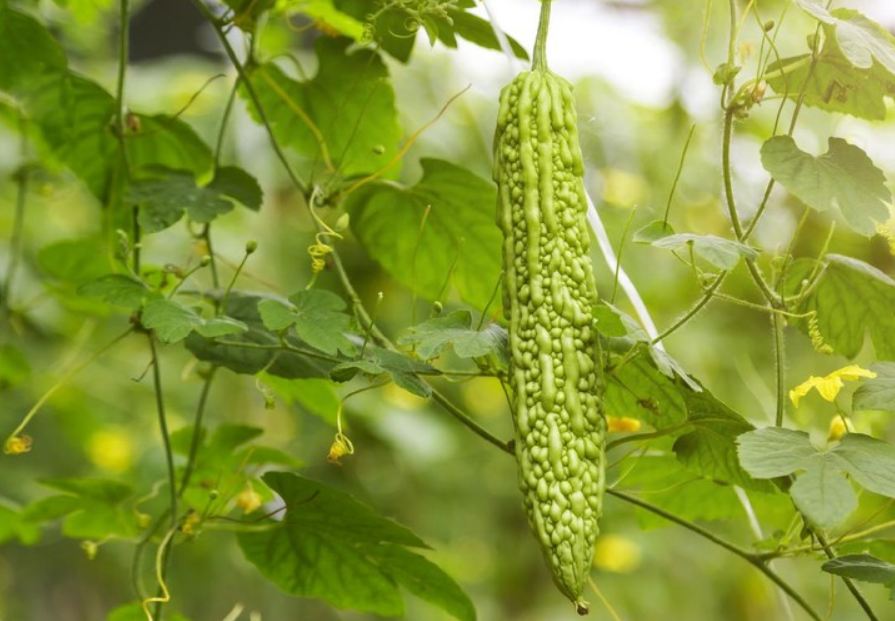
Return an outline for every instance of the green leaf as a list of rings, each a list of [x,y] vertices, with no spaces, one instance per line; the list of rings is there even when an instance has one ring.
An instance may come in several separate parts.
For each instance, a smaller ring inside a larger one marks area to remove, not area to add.
[[[765,428],[746,434],[737,440],[739,462],[752,476],[763,479],[769,479],[788,475],[800,469],[805,461],[817,453],[817,449],[807,441],[805,432],[781,428]]]
[[[655,241],[661,238],[667,237],[674,234],[674,228],[669,224],[660,220],[654,220],[636,231],[632,237],[632,241],[639,243],[651,244]]]
[[[287,404],[299,404],[305,410],[321,418],[332,425],[336,425],[337,414],[340,408],[341,402],[333,382],[329,380],[311,378],[299,379],[288,379],[261,372],[258,376],[259,380],[268,387]]]
[[[435,317],[408,329],[408,333],[399,339],[400,344],[413,346],[417,354],[424,360],[432,359],[451,347],[460,358],[475,358],[499,353],[505,340],[501,340],[496,333],[485,330],[476,330],[471,328],[472,318],[470,311],[459,310],[444,316]]]
[[[871,367],[878,377],[864,380],[853,395],[853,410],[877,410],[895,412],[895,363],[885,362],[876,364]]]
[[[385,183],[371,184],[350,196],[347,207],[351,215],[352,229],[367,252],[400,282],[427,299],[436,300],[441,294],[447,281],[452,283],[464,300],[479,309],[484,308],[491,296],[501,274],[500,249],[503,240],[496,224],[492,206],[496,204],[496,191],[494,185],[463,168],[442,160],[421,159],[423,177],[416,185],[407,188]]]
[[[213,179],[207,188],[223,196],[231,198],[245,207],[254,211],[259,211],[263,201],[263,193],[256,179],[243,169],[233,166],[224,166],[217,169]]]
[[[357,41],[362,39],[364,35],[364,26],[362,22],[349,15],[338,10],[334,5],[332,0],[306,0],[288,7],[312,18],[317,22],[322,22],[328,27]]]
[[[895,87],[895,78],[878,65],[866,70],[855,67],[840,52],[833,39],[828,38],[812,69],[809,53],[772,62],[765,72],[767,83],[778,93],[794,100],[799,99],[804,87],[803,104],[829,111],[850,114],[857,117],[872,120],[884,120],[886,115],[885,97],[890,95]]]
[[[128,188],[128,200],[139,205],[139,222],[145,233],[153,233],[166,229],[180,220],[185,211],[193,221],[204,223],[210,222],[233,208],[233,203],[223,195],[210,188],[197,186],[191,172],[162,169],[154,169],[152,178],[139,179],[131,183]]]
[[[426,363],[413,359],[400,353],[375,346],[368,346],[365,351],[367,358],[341,363],[332,369],[332,378],[337,381],[348,381],[359,371],[368,375],[375,376],[387,374],[395,384],[413,394],[425,398],[431,395],[431,387],[417,376],[421,373],[430,374],[438,374],[437,370]]]
[[[691,246],[694,253],[720,269],[725,270],[732,270],[742,258],[755,258],[759,255],[757,250],[743,243],[723,238],[713,235],[701,235],[682,233],[659,238],[653,241],[652,245],[656,247],[677,250],[688,251]]]
[[[424,543],[406,528],[377,514],[370,508],[344,493],[300,476],[279,472],[265,474],[264,480],[286,503],[286,512],[282,523],[267,530],[239,533],[238,539],[245,556],[268,578],[291,595],[322,599],[339,608],[348,608],[385,616],[400,616],[404,610],[399,584],[464,621],[476,619],[471,603],[452,579],[435,565],[403,547],[425,547]]]
[[[223,310],[226,316],[239,321],[248,327],[248,331],[227,337],[228,344],[222,344],[195,333],[188,335],[185,345],[198,359],[225,367],[237,373],[254,375],[263,369],[273,375],[288,378],[310,377],[319,378],[327,377],[333,364],[317,358],[308,358],[280,348],[280,336],[265,329],[258,311],[258,302],[271,298],[231,291]],[[287,336],[287,342],[296,346],[302,345],[295,337]]]
[[[248,33],[254,33],[256,29],[256,25],[259,19],[263,14],[274,6],[276,0],[225,0],[225,2],[233,11],[232,21],[235,26]]]
[[[719,484],[686,470],[678,460],[669,455],[644,455],[634,459],[632,463],[625,462],[624,470],[626,474],[622,482],[625,491],[633,491],[648,497],[651,503],[679,517],[691,520],[724,520],[742,515],[743,508],[736,496],[732,486]],[[643,528],[654,528],[667,526],[671,523],[660,516],[644,511],[637,514],[639,524]]]
[[[39,528],[24,517],[23,513],[11,507],[0,504],[0,545],[15,538],[16,539],[27,546],[38,541],[40,534]]]
[[[159,339],[165,343],[174,343],[182,340],[195,330],[201,335],[209,338],[242,333],[248,329],[246,325],[240,321],[229,317],[217,317],[205,319],[191,309],[176,302],[165,298],[153,298],[145,305],[141,317],[143,326],[154,331]]]
[[[895,281],[876,268],[859,260],[842,255],[830,254],[826,256],[826,267],[820,281],[806,300],[801,310],[805,312],[816,311],[817,328],[826,343],[837,353],[853,359],[863,347],[865,332],[869,332],[877,357],[881,359],[895,360],[895,326],[891,322],[892,310],[895,305]]]
[[[291,307],[276,300],[270,299],[259,301],[258,310],[265,327],[270,330],[278,332],[293,326],[299,338],[312,347],[331,355],[337,355],[340,351],[346,355],[354,355],[356,349],[353,343],[346,337],[351,323],[351,317],[343,312],[347,306],[343,299],[332,292],[321,289],[309,289],[298,292],[289,298],[293,305]]]
[[[396,156],[401,133],[398,124],[395,97],[386,67],[376,52],[364,49],[348,51],[350,39],[321,37],[315,45],[320,68],[314,78],[304,82],[295,81],[271,62],[251,68],[250,78],[275,135],[284,144],[292,148],[308,160],[308,167],[315,166],[326,172],[346,177],[378,171]],[[249,103],[250,114],[259,122],[255,108]]]
[[[842,8],[831,11],[815,0],[796,0],[800,7],[820,21],[834,30],[838,47],[851,64],[860,68],[871,68],[875,62],[895,76],[895,38],[882,26],[855,10]]]
[[[109,536],[132,537],[137,531],[135,515],[128,503],[134,492],[130,485],[113,480],[84,478],[64,478],[62,479],[43,479],[42,483],[69,496],[68,501],[54,501],[54,507],[64,509],[65,516],[62,525],[62,533],[68,537],[82,539],[102,539]]]
[[[841,555],[822,564],[822,571],[864,582],[881,584],[890,588],[890,599],[895,600],[895,565],[868,554]]]
[[[0,4],[0,90],[16,92],[17,87],[38,75],[56,70],[64,70],[67,63],[63,50],[45,27],[32,17],[13,10]]]
[[[501,48],[493,29],[489,22],[473,14],[460,10],[455,9],[447,11],[452,23],[448,25],[453,28],[458,36],[485,49],[500,50]],[[528,51],[513,37],[508,36],[508,41],[513,52],[516,57],[523,60],[529,60]],[[446,35],[438,38],[449,47],[456,48],[456,43]],[[441,26],[438,32],[442,32]]]
[[[812,445],[808,433],[778,428],[764,428],[741,435],[737,440],[740,463],[751,474],[757,478],[764,479],[791,475],[801,471],[791,489],[793,500],[811,521],[822,527],[832,527],[842,523],[857,507],[857,498],[844,475],[848,474],[854,481],[869,491],[891,498],[895,497],[895,446],[862,434],[848,433],[838,442],[822,449]]]
[[[639,355],[632,360],[607,374],[607,384],[604,399],[605,414],[617,417],[634,417],[644,421],[658,429],[673,427],[685,421],[687,417],[686,405],[682,395],[683,389],[676,382],[659,371],[651,360],[645,356]]]
[[[892,200],[883,173],[877,168],[863,150],[839,138],[830,137],[828,151],[817,158],[800,150],[790,136],[776,136],[765,142],[761,150],[761,157],[764,168],[791,193],[808,206],[820,212],[837,208],[853,230],[867,236],[874,234],[876,222],[884,222],[890,214],[886,202]]]
[[[711,479],[741,486],[745,488],[768,492],[773,491],[773,486],[763,481],[756,481],[740,464],[737,454],[737,437],[754,428],[749,422],[718,400],[707,391],[696,393],[685,389],[682,394],[687,410],[688,432],[678,437],[673,446],[674,451],[680,461],[690,470]]]
[[[85,283],[79,287],[78,292],[83,295],[98,298],[111,305],[121,307],[128,310],[135,310],[141,307],[145,299],[150,295],[150,291],[143,282],[129,275],[119,274],[108,274],[96,279]]]
[[[53,278],[70,284],[79,285],[101,278],[109,272],[110,264],[102,240],[96,237],[88,237],[57,241],[40,249],[37,257],[40,268],[48,275]]]
[[[128,163],[134,176],[139,177],[150,175],[159,167],[174,170],[189,171],[195,178],[204,178],[211,174],[214,163],[213,155],[210,148],[187,123],[176,117],[165,115],[153,115],[133,114],[131,124],[139,129],[128,132],[125,143],[128,153]]]
[[[103,203],[111,183],[113,167],[118,150],[118,142],[111,130],[115,112],[115,102],[113,97],[96,83],[71,72],[42,74],[29,81],[27,91],[22,94],[23,103],[31,118],[41,130],[45,141],[58,161],[65,165],[84,182],[87,188]]]

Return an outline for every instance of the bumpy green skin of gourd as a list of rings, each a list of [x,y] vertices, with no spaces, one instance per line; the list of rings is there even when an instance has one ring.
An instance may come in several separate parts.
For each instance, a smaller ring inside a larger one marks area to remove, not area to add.
[[[605,484],[604,448],[605,420],[601,405],[602,384],[599,343],[592,325],[592,309],[597,299],[590,258],[582,163],[571,84],[543,68],[519,74],[502,92],[495,141],[494,175],[498,186],[498,223],[504,235],[504,311],[509,321],[510,369],[516,437],[515,447],[520,483],[531,527],[540,542],[558,587],[584,612],[587,608],[581,597],[591,567]]]

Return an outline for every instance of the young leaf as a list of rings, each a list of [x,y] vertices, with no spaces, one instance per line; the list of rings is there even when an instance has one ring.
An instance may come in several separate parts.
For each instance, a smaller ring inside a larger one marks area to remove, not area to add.
[[[107,274],[97,279],[87,282],[79,287],[78,292],[83,295],[98,298],[111,305],[121,307],[128,310],[135,310],[141,307],[145,299],[149,296],[150,292],[144,283],[129,275],[119,274]]]
[[[303,409],[335,426],[337,414],[341,403],[333,381],[313,378],[297,379],[287,379],[263,372],[258,375],[259,380],[270,389],[287,404],[299,404]]]
[[[776,136],[765,142],[761,150],[761,158],[764,168],[791,193],[808,206],[819,211],[838,209],[853,230],[867,236],[874,235],[876,223],[885,221],[890,214],[886,203],[892,199],[883,173],[877,168],[863,150],[839,138],[830,137],[828,151],[817,158],[800,150],[790,136]]]
[[[472,318],[470,311],[459,310],[444,316],[435,317],[408,329],[408,333],[399,339],[399,343],[414,346],[416,352],[423,360],[428,360],[439,355],[448,348],[453,348],[456,355],[462,358],[473,358],[500,353],[502,342],[495,333],[485,330],[476,330],[471,328]]]
[[[811,521],[824,528],[836,526],[844,521],[857,507],[857,498],[844,475],[848,474],[857,483],[869,491],[891,498],[895,497],[895,446],[862,434],[848,433],[837,443],[821,449],[811,444],[808,434],[804,432],[777,428],[764,428],[743,434],[737,439],[739,459],[744,469],[757,478],[764,479],[791,475],[801,471],[790,491],[797,506]]]
[[[484,308],[490,298],[501,272],[500,248],[502,242],[492,209],[482,207],[496,204],[496,191],[494,185],[465,169],[445,161],[425,158],[421,160],[423,177],[415,186],[404,188],[391,183],[371,184],[350,196],[347,207],[351,215],[352,229],[369,254],[400,282],[431,301],[438,298],[447,282],[452,282],[464,300],[477,308]]]
[[[289,298],[293,306],[288,306],[276,300],[270,299],[260,301],[258,307],[259,314],[266,328],[273,331],[282,331],[294,325],[297,336],[312,347],[333,356],[341,352],[347,355],[353,355],[357,349],[347,336],[352,318],[344,312],[347,304],[337,295],[324,289],[309,289],[298,292]]]
[[[877,375],[877,377],[864,380],[853,395],[853,410],[879,410],[891,412],[895,412],[895,363],[884,362],[875,364],[871,368]]]
[[[755,258],[759,255],[757,250],[743,243],[723,238],[713,235],[700,235],[684,233],[662,237],[652,241],[652,246],[688,252],[688,247],[692,246],[693,252],[721,270],[732,270],[742,258]]]
[[[436,566],[417,554],[409,552],[406,547],[426,547],[422,541],[403,526],[378,515],[370,508],[344,493],[299,476],[281,472],[270,472],[263,477],[268,486],[281,496],[286,506],[286,513],[281,523],[267,530],[240,533],[237,538],[245,556],[268,578],[289,594],[322,599],[339,608],[348,608],[385,616],[400,616],[404,611],[399,585],[443,609],[462,621],[475,620],[475,612],[468,598],[450,577]]]
[[[238,334],[247,330],[247,326],[238,320],[227,317],[217,317],[205,319],[191,309],[176,302],[165,298],[154,298],[145,305],[141,317],[142,324],[148,329],[154,330],[159,339],[165,343],[174,343],[182,340],[195,330],[201,335],[210,338],[234,334]]]
[[[401,135],[398,123],[394,92],[389,81],[388,70],[377,53],[366,49],[348,51],[351,41],[345,38],[333,39],[321,36],[316,45],[319,67],[315,77],[302,83],[289,77],[278,67],[270,62],[251,68],[250,79],[276,136],[286,145],[294,149],[308,160],[310,165],[321,166],[326,173],[348,176],[376,172],[395,157]],[[253,105],[248,102],[249,112],[260,122]]]

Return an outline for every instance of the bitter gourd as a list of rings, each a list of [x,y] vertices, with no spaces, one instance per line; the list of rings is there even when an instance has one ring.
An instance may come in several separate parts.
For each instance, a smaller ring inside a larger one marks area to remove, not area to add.
[[[590,257],[582,161],[571,84],[548,70],[542,53],[550,2],[544,2],[533,69],[519,74],[501,93],[495,143],[494,176],[498,186],[498,224],[503,233],[504,312],[509,321],[510,363],[508,377],[511,387],[519,479],[531,527],[540,542],[558,588],[584,613],[588,611],[582,595],[592,561],[605,484],[604,463],[605,421],[601,405],[601,355],[591,313],[597,298]]]

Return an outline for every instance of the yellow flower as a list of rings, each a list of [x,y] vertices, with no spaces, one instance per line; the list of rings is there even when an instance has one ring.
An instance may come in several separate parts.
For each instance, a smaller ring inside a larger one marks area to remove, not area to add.
[[[235,502],[236,506],[242,510],[245,515],[253,512],[261,506],[262,502],[261,496],[254,489],[251,483],[247,483],[246,488],[237,495]]]
[[[26,453],[30,451],[32,447],[32,439],[30,436],[22,434],[9,437],[4,444],[4,453],[11,455],[18,455]]]
[[[616,573],[631,573],[639,567],[641,559],[641,554],[639,546],[629,538],[618,535],[603,535],[597,539],[593,562],[594,566],[605,571]]]
[[[848,365],[823,377],[811,376],[804,382],[791,390],[789,396],[794,406],[798,407],[800,400],[813,389],[817,390],[821,397],[830,402],[834,401],[844,385],[843,381],[856,381],[861,378],[874,378],[878,375],[874,372],[855,365]]]
[[[636,432],[640,430],[641,426],[641,421],[628,417],[623,417],[607,416],[607,428],[609,432]]]
[[[828,432],[828,441],[839,441],[848,431],[846,424],[842,416],[836,415],[830,422]]]
[[[129,433],[120,428],[111,427],[94,432],[87,443],[87,452],[91,461],[101,469],[111,472],[119,473],[128,470],[134,461],[134,443]]]

